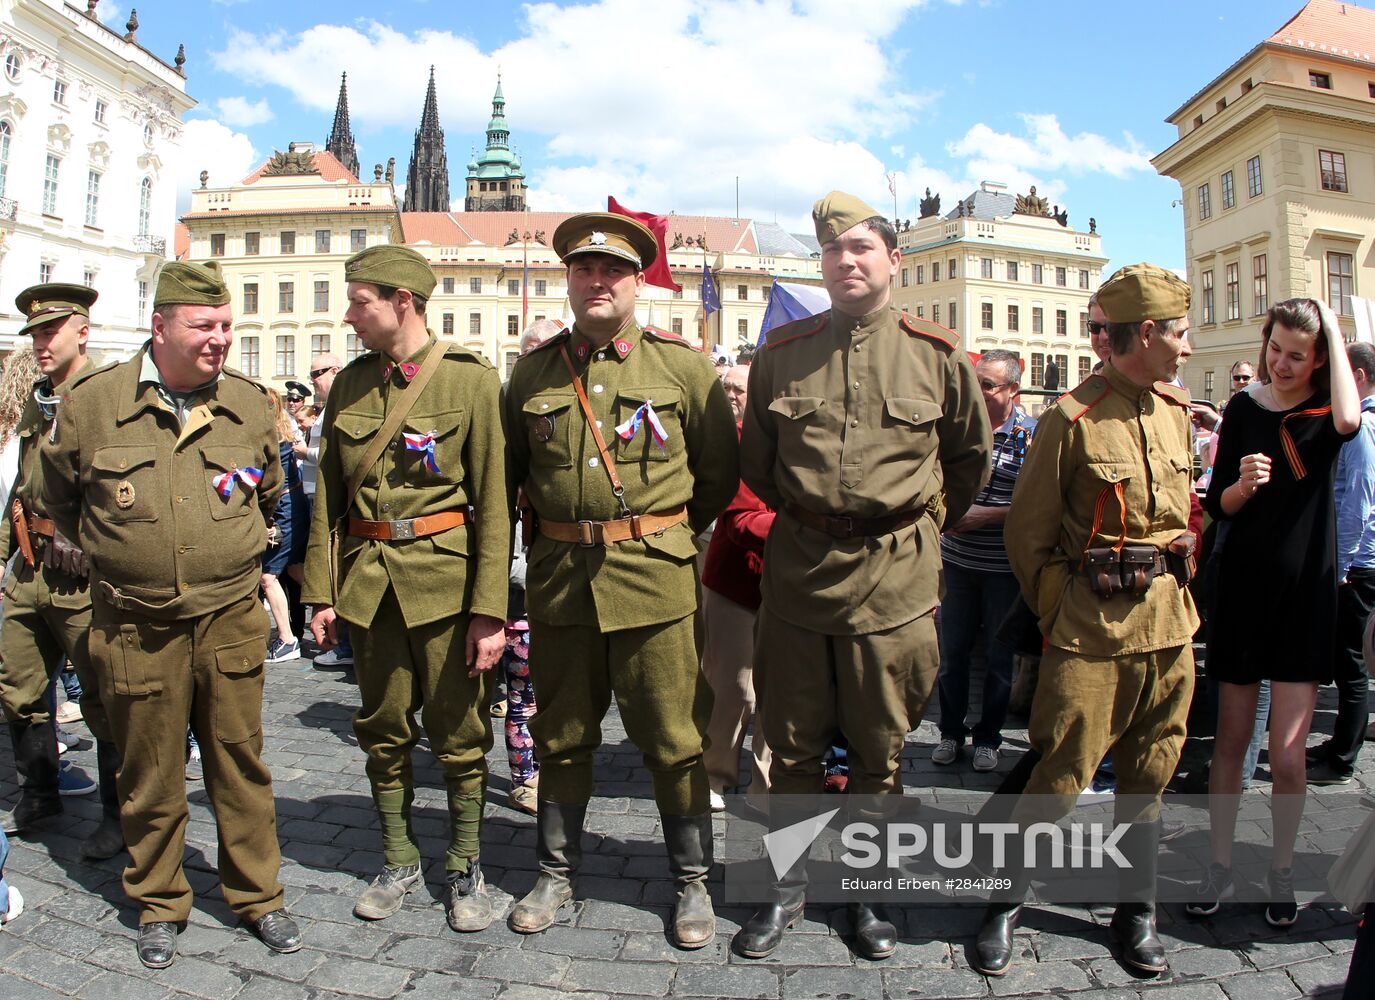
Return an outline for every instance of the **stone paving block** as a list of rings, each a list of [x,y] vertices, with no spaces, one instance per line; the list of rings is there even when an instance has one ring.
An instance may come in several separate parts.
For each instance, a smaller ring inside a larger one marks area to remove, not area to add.
[[[1228,1000],[1219,983],[1196,983],[1186,984],[1168,985],[1150,989],[1143,989],[1141,995],[1144,1000]]]
[[[903,968],[914,967],[937,968],[951,964],[951,945],[946,942],[932,940],[920,941],[900,938],[894,954],[883,962],[883,968]]]
[[[618,954],[625,942],[626,934],[620,931],[602,930],[580,927],[556,925],[541,933],[526,936],[521,950],[580,957],[604,958]]]
[[[5,966],[10,972],[62,993],[72,993],[81,988],[89,978],[89,971],[83,964],[72,961],[65,956],[51,952],[45,948],[31,946],[19,950],[5,959]]]
[[[989,994],[988,981],[981,975],[972,971],[960,969],[910,969],[899,971],[883,971],[883,978],[887,996],[900,1000],[923,998],[939,998],[943,1000],[984,997]]]
[[[601,877],[578,877],[576,884],[577,895],[581,898],[611,902],[636,902],[641,898],[645,884],[640,880],[624,878],[617,879]]]
[[[284,841],[294,840],[320,844],[331,844],[343,830],[343,826],[336,823],[325,823],[318,820],[290,819],[285,822],[279,822],[278,827],[279,838]]]
[[[412,970],[380,963],[333,958],[311,971],[307,984],[342,994],[379,998],[391,998],[403,990],[412,976]]]
[[[1220,984],[1230,1000],[1298,1000],[1303,996],[1301,991],[1285,971],[1276,970],[1268,972],[1251,973],[1229,977]]]
[[[585,901],[577,919],[578,927],[611,930],[644,931],[663,931],[670,910],[666,907],[649,907],[619,902],[590,899]]]
[[[656,933],[647,933],[634,932],[627,934],[626,941],[619,957],[628,962],[656,962],[689,965],[725,965],[730,957],[729,946],[730,936],[718,932],[716,938],[705,947],[688,950],[678,948],[668,941],[665,931],[661,929]]]
[[[225,948],[220,959],[226,966],[262,974],[296,983],[304,982],[312,971],[329,960],[327,956],[305,949],[292,954],[283,955],[272,952],[255,939],[242,938],[234,941]]]
[[[1330,955],[1325,958],[1288,965],[1285,970],[1307,996],[1335,988],[1340,991],[1346,979],[1350,964],[1350,957],[1343,955]]]
[[[41,916],[37,919],[23,921],[6,927],[4,933],[15,935],[38,947],[74,958],[83,958],[102,942],[101,936],[93,933],[86,927],[57,918]],[[30,907],[26,893],[26,911]]]
[[[1106,987],[1135,988],[1175,983],[1175,979],[1172,973],[1168,972],[1155,976],[1127,968],[1113,957],[1105,957],[1089,961],[1086,967],[1091,978],[1094,982]]]
[[[470,974],[480,954],[478,950],[466,946],[452,938],[432,938],[408,937],[403,939],[390,941],[378,957],[379,961],[405,968],[432,970],[459,975]]]
[[[877,969],[841,969],[837,968],[815,969],[784,969],[781,995],[784,1000],[808,1000],[814,998],[829,1000],[842,996],[859,997],[883,997],[882,973]]]
[[[147,970],[140,967],[137,973],[183,993],[209,1000],[229,1000],[241,992],[247,974],[241,975],[214,962],[179,953],[172,966],[163,970]],[[260,949],[267,950],[255,939],[253,944]],[[134,950],[130,945],[129,952],[137,960]]]
[[[565,1000],[569,997],[576,997],[580,1000],[610,1000],[605,993],[584,992],[572,993],[562,990],[548,989],[530,985],[517,984],[509,986],[499,994],[499,1000]]]
[[[649,996],[665,996],[668,992],[674,970],[668,966],[643,963],[585,960],[579,959],[572,962],[560,985],[566,991],[602,991],[615,994],[632,993]]]
[[[1281,937],[1273,940],[1254,942],[1244,949],[1248,959],[1257,969],[1264,970],[1283,966],[1287,967],[1312,959],[1321,959],[1331,957],[1331,952],[1319,941],[1293,941]]]
[[[173,995],[167,986],[109,972],[97,975],[76,992],[75,996],[83,1000],[159,1000]]]
[[[732,963],[751,964],[781,964],[787,966],[854,966],[854,958],[846,944],[838,936],[816,933],[798,933],[795,929],[785,935],[777,950],[766,959],[746,959],[732,953],[731,958]]]
[[[426,972],[414,978],[405,995],[408,1000],[492,1000],[502,987],[500,983],[490,980],[473,980],[464,975],[447,975],[440,972]]]
[[[7,975],[4,984],[6,1000],[50,1000],[67,995],[55,991],[43,985],[19,978],[13,975]]]
[[[572,963],[570,957],[520,949],[518,961],[514,961],[511,953],[499,952],[490,952],[479,957],[472,971],[473,977],[536,985],[556,983],[566,974]]]
[[[1028,962],[1018,962],[1002,977],[991,980],[991,991],[996,996],[1021,997],[1039,993],[1068,992],[1087,989],[1094,985],[1084,968],[1065,962],[1046,963]]]
[[[779,974],[775,969],[734,967],[695,967],[687,966],[679,970],[674,981],[673,996],[728,998],[746,998],[750,1000],[774,1000],[782,994]]]
[[[1175,979],[1201,978],[1214,979],[1249,971],[1250,967],[1234,952],[1213,948],[1199,948],[1177,953],[1168,952],[1171,971]]]
[[[303,934],[310,949],[318,951],[340,954],[359,959],[371,959],[387,944],[391,936],[386,928],[377,924],[371,925],[356,919],[351,924],[323,921],[302,926]]]

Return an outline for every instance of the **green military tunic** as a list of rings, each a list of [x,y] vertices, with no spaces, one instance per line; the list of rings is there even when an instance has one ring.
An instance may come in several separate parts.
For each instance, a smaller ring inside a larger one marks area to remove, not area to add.
[[[1104,754],[1112,748],[1119,794],[1159,795],[1172,775],[1183,744],[1193,682],[1191,639],[1199,623],[1190,592],[1168,573],[1155,578],[1144,595],[1121,594],[1100,598],[1077,570],[1085,548],[1124,544],[1164,547],[1187,531],[1192,485],[1188,393],[1166,383],[1138,386],[1109,363],[1043,413],[1015,490],[1005,531],[1009,559],[1027,603],[1035,609],[1050,647],[1043,659],[1029,727],[1030,742],[1043,756],[1029,779],[1027,793],[1058,797],[1040,800],[1048,809],[1053,801],[1067,802],[1086,785]],[[1102,513],[1095,533],[1095,512],[1102,503]]]
[[[3,658],[0,662],[0,700],[8,717],[36,725],[46,724],[50,717],[45,692],[64,655],[70,660],[83,687],[82,712],[84,721],[98,740],[111,739],[100,697],[99,682],[91,667],[86,640],[91,625],[91,602],[88,580],[44,564],[41,550],[35,552],[36,566],[31,566],[21,557],[15,560],[12,572],[6,575],[4,590]],[[39,474],[39,446],[51,430],[56,417],[46,415],[30,393],[14,432],[19,446],[18,474],[5,509],[7,518],[13,502],[21,502],[28,518],[47,516],[33,503],[34,485]],[[0,560],[7,563],[13,551],[13,530],[5,530],[0,545]],[[46,377],[35,384],[34,391],[50,395],[54,390]],[[88,358],[74,378],[95,367]]]
[[[418,708],[432,749],[446,773],[452,826],[446,868],[463,871],[478,854],[487,753],[493,742],[488,712],[490,673],[469,678],[465,642],[471,614],[505,620],[511,543],[511,519],[499,409],[500,380],[491,365],[474,353],[431,335],[415,355],[397,365],[378,352],[367,352],[337,373],[322,420],[314,511],[302,596],[309,605],[331,605],[349,623],[362,705],[353,719],[382,823],[387,865],[417,864],[421,855],[409,820],[414,791],[410,754],[421,734],[413,719]],[[381,426],[433,350],[444,351],[444,361],[410,411],[402,427],[367,474],[350,510],[344,510],[346,487]],[[471,522],[425,537],[385,542],[348,535],[341,518],[394,521],[467,509],[476,515]],[[330,529],[340,526],[338,601],[331,592],[329,565]],[[406,445],[404,434],[433,436],[433,460]]]
[[[710,363],[683,340],[631,321],[608,343],[598,349],[575,326],[520,358],[507,388],[504,405],[512,480],[524,488],[536,516],[549,522],[610,521],[623,516],[559,351],[568,350],[625,489],[625,505],[634,515],[657,514],[685,505],[688,520],[641,539],[587,547],[534,534],[527,559],[527,607],[532,629],[530,665],[540,703],[531,726],[541,764],[540,796],[564,804],[585,803],[592,790],[592,753],[600,744],[599,724],[615,692],[631,738],[645,755],[661,810],[672,815],[695,815],[707,811],[707,784],[700,754],[710,711],[710,691],[700,673],[692,620],[697,604],[695,535],[710,523],[736,493],[738,444],[729,404]],[[615,431],[648,402],[666,433],[662,446],[655,441],[647,417],[628,439]]]
[[[938,601],[940,524],[959,520],[990,475],[991,429],[973,367],[948,330],[885,307],[858,318],[835,310],[774,329],[753,362],[741,440],[742,478],[768,506],[779,512],[766,543],[761,610],[756,631],[755,675],[768,744],[774,750],[770,789],[782,793],[816,793],[822,789],[822,759],[837,729],[850,738],[850,788],[862,793],[900,790],[898,761],[906,735],[921,719],[938,670],[939,656],[930,613]],[[881,534],[841,539],[803,524],[789,510],[795,507],[814,514],[871,519],[919,511],[913,522]]]
[[[145,347],[128,362],[95,369],[64,385],[55,438],[43,444],[34,501],[68,537],[78,538],[90,561],[93,620],[89,647],[116,742],[124,757],[118,776],[122,823],[131,861],[123,876],[126,892],[140,906],[140,923],[186,920],[194,897],[181,867],[187,812],[183,765],[188,721],[202,748],[206,788],[217,817],[220,848],[218,863],[224,898],[241,918],[252,921],[281,907],[283,892],[276,876],[280,863],[270,773],[261,760],[263,667],[269,629],[257,592],[269,521],[283,480],[273,418],[263,389],[232,369],[191,394],[171,394],[162,384]],[[234,487],[226,498],[216,488],[216,478],[231,473]],[[260,469],[262,479],[250,487],[237,474]]]

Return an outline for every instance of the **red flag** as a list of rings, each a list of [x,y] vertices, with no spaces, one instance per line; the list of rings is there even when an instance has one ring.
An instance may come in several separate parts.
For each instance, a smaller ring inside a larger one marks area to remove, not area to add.
[[[673,280],[668,260],[665,240],[668,222],[668,217],[629,210],[622,206],[613,196],[608,196],[608,211],[633,219],[646,226],[655,236],[658,248],[657,254],[653,264],[644,269],[645,280],[647,284],[670,289],[674,291],[681,291],[681,286]]]

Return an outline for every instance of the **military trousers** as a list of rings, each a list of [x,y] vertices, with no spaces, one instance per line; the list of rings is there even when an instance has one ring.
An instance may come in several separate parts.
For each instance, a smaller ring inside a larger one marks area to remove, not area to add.
[[[411,754],[421,735],[414,718],[418,711],[433,754],[443,770],[449,796],[451,840],[446,861],[449,870],[466,870],[470,859],[478,856],[481,817],[487,777],[486,753],[492,748],[493,738],[488,708],[493,675],[491,670],[470,679],[465,647],[469,616],[461,613],[416,627],[406,626],[394,588],[388,587],[368,628],[350,623],[355,672],[362,704],[354,717],[354,730],[367,757],[365,766],[382,819],[387,864],[417,864],[420,850],[410,829],[409,811],[414,789]]]
[[[931,613],[882,632],[835,635],[812,631],[783,620],[765,604],[759,611],[755,635],[755,683],[765,737],[772,754],[769,792],[777,794],[821,794],[824,786],[824,756],[839,732],[848,738],[849,790],[851,794],[901,794],[900,757],[908,732],[921,722],[939,671],[937,635]]]
[[[8,719],[32,726],[46,725],[51,717],[45,694],[64,656],[71,662],[82,685],[82,717],[95,739],[107,741],[112,737],[101,697],[100,683],[91,663],[87,641],[92,619],[92,605],[88,582],[43,566],[31,567],[21,559],[16,560],[14,574],[4,590],[3,629],[0,640],[0,702]]]
[[[1068,813],[1107,752],[1112,750],[1117,796],[1149,802],[1159,797],[1172,777],[1186,738],[1186,725],[1194,684],[1194,662],[1190,644],[1117,657],[1090,657],[1051,646],[1043,656],[1028,727],[1030,746],[1042,756],[1029,776],[1022,801],[1013,815],[1019,820],[1055,820]]]
[[[711,690],[701,671],[693,614],[676,620],[605,633],[595,624],[566,626],[548,624],[531,617],[530,670],[540,702],[529,724],[540,766],[539,798],[566,805],[584,805],[592,795],[594,783],[593,754],[602,744],[601,724],[614,694],[627,735],[639,750],[652,779],[656,802],[663,816],[695,816],[709,811],[709,792],[703,752],[713,701]]]
[[[185,781],[186,733],[189,724],[201,747],[205,787],[215,814],[219,844],[218,868],[223,896],[236,915],[250,922],[283,906],[283,889],[277,878],[280,864],[271,776],[262,759],[262,703],[268,624],[255,591],[216,611],[185,620],[165,621],[118,609],[96,598],[89,646],[114,736],[123,756],[117,779],[121,821],[130,859],[123,876],[126,893],[140,907],[140,923],[186,920],[194,897],[182,867],[188,812]]]

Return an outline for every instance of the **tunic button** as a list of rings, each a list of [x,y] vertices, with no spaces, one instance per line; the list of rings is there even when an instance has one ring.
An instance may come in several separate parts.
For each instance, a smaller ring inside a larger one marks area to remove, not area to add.
[[[550,407],[548,403],[544,403],[542,404],[541,405],[541,410],[546,410]]]
[[[119,464],[119,469],[125,469],[127,466],[127,460],[123,459],[120,459]]]
[[[598,360],[605,360],[606,356],[605,351],[599,351],[596,356]]]
[[[381,508],[384,512],[389,511],[391,506],[389,502],[386,502],[382,504]]]
[[[857,352],[861,351],[861,346],[859,345],[855,345],[854,347],[854,351]]]
[[[851,421],[851,426],[854,427],[858,427],[859,423],[857,419]]]
[[[597,467],[599,463],[599,459],[597,457],[593,457],[588,460],[589,467]]]
[[[596,420],[596,425],[599,429],[603,426],[603,422],[599,420],[597,422]]]
[[[187,549],[186,545],[182,545],[178,547],[178,552],[182,554],[186,553]]]
[[[597,384],[592,387],[594,393],[603,393],[603,385]]]

